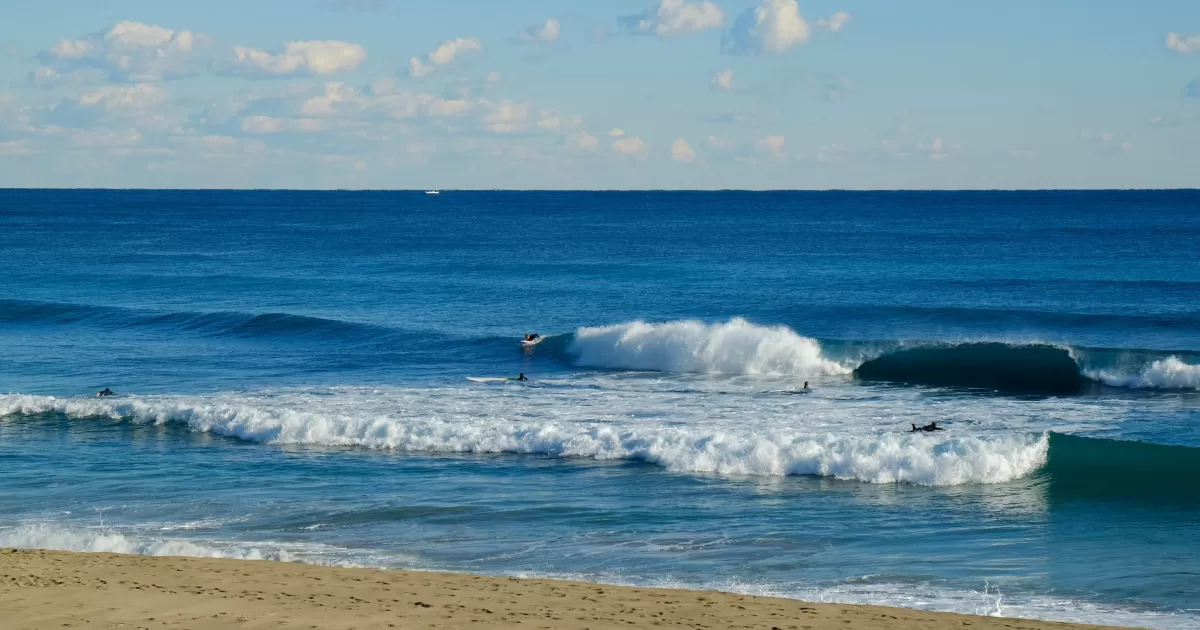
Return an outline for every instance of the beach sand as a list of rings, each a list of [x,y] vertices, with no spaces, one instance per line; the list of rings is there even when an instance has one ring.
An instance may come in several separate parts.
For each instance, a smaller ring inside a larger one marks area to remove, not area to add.
[[[792,600],[697,591],[619,587],[577,582],[489,577],[461,574],[335,568],[279,562],[139,556],[0,549],[0,629],[15,630],[78,628],[213,629],[221,628],[356,629],[393,628],[561,628],[570,630],[624,628],[739,628],[796,630],[855,629],[946,629],[969,630],[1097,628],[1082,625],[938,613],[883,607],[808,603]]]

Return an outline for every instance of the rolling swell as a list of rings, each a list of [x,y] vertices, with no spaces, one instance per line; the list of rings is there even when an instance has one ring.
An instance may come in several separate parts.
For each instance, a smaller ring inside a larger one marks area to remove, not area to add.
[[[1200,486],[1195,481],[1200,478],[1200,448],[1085,437],[1051,432],[1048,461],[1039,473],[1049,479],[1051,496],[1056,499],[1119,497],[1134,499],[1200,501]]]
[[[903,349],[865,362],[854,371],[859,379],[898,382],[927,385],[994,389],[1005,392],[1041,394],[1072,394],[1081,392],[1088,381],[1081,375],[1079,367],[1067,349],[1046,345],[1014,345],[987,342]]]
[[[287,313],[271,313],[253,314],[233,312],[179,312],[161,313],[113,307],[11,300],[0,300],[0,323],[22,325],[88,325],[107,330],[161,329],[205,336],[250,339],[256,338],[289,337],[336,342],[382,342],[410,337],[412,333],[381,326]]]

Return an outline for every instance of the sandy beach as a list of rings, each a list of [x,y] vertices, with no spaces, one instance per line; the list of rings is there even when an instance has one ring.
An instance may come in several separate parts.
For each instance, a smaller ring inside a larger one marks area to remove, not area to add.
[[[926,612],[884,607],[805,603],[800,601],[709,592],[620,587],[576,582],[489,577],[461,574],[335,568],[280,562],[113,555],[31,550],[0,550],[0,616],[5,630],[33,630],[75,628],[213,629],[218,628],[300,628],[319,629],[503,627],[589,629],[666,627],[819,630],[837,628],[945,629],[970,627],[975,630],[1098,628],[1094,626]]]

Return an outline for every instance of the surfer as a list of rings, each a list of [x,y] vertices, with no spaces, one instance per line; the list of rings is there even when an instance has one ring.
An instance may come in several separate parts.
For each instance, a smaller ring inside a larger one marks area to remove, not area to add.
[[[529,380],[525,375],[524,373],[520,373],[518,377],[513,380],[520,381],[527,381]]]
[[[540,335],[536,333],[531,333],[533,334],[529,334],[525,335],[525,341],[530,342],[535,341],[540,338]]]
[[[929,432],[944,431],[945,429],[937,426],[936,421],[922,427],[917,427],[914,423],[910,423],[912,427],[911,432]]]
[[[805,391],[810,391],[809,382],[805,381],[802,389]]]
[[[113,396],[116,394],[109,388],[107,387],[99,392],[98,391],[97,397],[102,397]]]

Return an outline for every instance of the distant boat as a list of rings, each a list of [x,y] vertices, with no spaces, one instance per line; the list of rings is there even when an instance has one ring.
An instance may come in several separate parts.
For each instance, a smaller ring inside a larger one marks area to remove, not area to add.
[[[425,194],[430,195],[436,195],[440,194],[440,191],[436,190],[429,190],[425,191]]]

